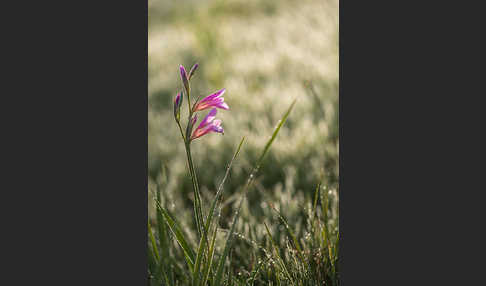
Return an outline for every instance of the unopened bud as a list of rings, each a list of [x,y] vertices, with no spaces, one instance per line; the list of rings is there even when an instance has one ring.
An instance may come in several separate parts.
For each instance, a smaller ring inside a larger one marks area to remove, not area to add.
[[[180,110],[183,99],[183,97],[182,92],[179,92],[175,98],[174,101],[174,116],[176,121],[179,122],[180,118]]]
[[[194,64],[190,71],[188,76],[188,80],[190,80],[194,74],[198,67],[198,63],[197,63],[195,64]]]
[[[181,64],[180,67],[180,73],[181,79],[183,83],[184,87],[186,91],[186,95],[189,95],[190,93],[189,86],[189,82],[187,76],[187,74],[185,69]]]

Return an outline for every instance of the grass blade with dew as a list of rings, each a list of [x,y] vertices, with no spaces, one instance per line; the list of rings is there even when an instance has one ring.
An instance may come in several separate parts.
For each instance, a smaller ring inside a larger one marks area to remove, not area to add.
[[[158,263],[158,268],[162,273],[167,283],[167,277],[168,273],[166,271],[168,268],[167,262],[161,257],[169,257],[169,247],[167,227],[163,218],[161,211],[156,207],[156,223],[158,235],[159,247],[158,249],[160,260],[156,262]],[[152,194],[153,198],[156,203],[161,204],[161,197],[160,186],[161,185],[157,184],[155,193],[152,189]],[[168,172],[164,169],[166,174]],[[165,180],[168,181],[168,179]]]
[[[213,201],[207,217],[202,236],[200,240],[193,275],[193,285],[199,285],[199,272],[202,259],[207,239],[207,234],[211,226],[214,212],[216,206],[222,193],[224,183],[226,180],[234,160],[235,160],[239,153],[243,143],[246,137],[243,137],[240,142],[235,153],[234,154],[226,170],[225,176],[223,178],[218,188],[217,192]]]
[[[257,163],[251,172],[243,189],[238,207],[235,213],[230,232],[227,236],[224,249],[222,254],[219,260],[215,279],[214,280],[214,286],[219,286],[221,283],[224,265],[227,256],[230,248],[235,226],[239,216],[243,200],[245,197],[249,187],[253,181],[255,175],[258,171],[264,158],[271,146],[281,128],[287,119],[296,102],[295,98],[282,118],[279,122],[273,133],[271,137],[265,146],[262,153],[257,161]]]
[[[319,225],[319,218],[317,215],[317,204],[320,194],[321,185],[322,181],[322,177],[321,179],[317,185],[315,190],[313,203],[312,210],[309,216],[310,216],[310,220],[312,237],[312,241],[314,245],[320,244],[315,234],[317,226],[316,223]]]
[[[161,263],[160,257],[156,243],[155,238],[153,234],[151,226],[149,220],[148,223],[148,232],[150,239],[152,247],[152,251],[150,251],[150,246],[148,250],[149,252],[149,260],[153,265],[152,271],[151,271],[157,281],[161,280],[160,274],[161,272],[163,276],[166,281],[167,281],[167,279],[164,267]]]
[[[163,218],[162,212],[156,207],[156,220],[160,250],[160,256],[161,258],[165,257],[169,257],[169,246],[168,237],[167,226]],[[157,185],[156,190],[157,190],[155,199],[161,206],[161,194],[160,187],[161,186]],[[162,259],[159,262],[164,275],[167,276],[167,274],[165,271],[167,268],[167,264],[166,260]]]
[[[149,274],[151,277],[152,275],[154,279],[157,279],[157,277],[155,277],[157,266],[155,259],[154,254],[152,250],[149,245],[147,245],[148,259],[148,266]],[[149,278],[151,278],[150,276]]]
[[[296,247],[298,255],[301,260],[302,263],[305,263],[305,260],[302,254],[302,249],[294,233],[288,224],[286,220],[283,216],[274,206],[270,204],[271,209],[275,211],[277,214],[277,215],[282,222],[288,233],[293,242],[295,247]]]
[[[284,271],[284,273],[287,277],[289,281],[290,281],[292,285],[295,285],[293,280],[284,262],[279,253],[278,247],[277,247],[276,243],[273,238],[266,223],[264,222],[265,227],[271,243],[274,249],[274,251],[276,255],[277,260]]]
[[[160,261],[158,261],[159,267],[163,273],[165,277],[169,274],[166,271],[168,268],[167,260],[161,259],[169,257],[169,247],[170,249],[168,238],[169,240],[169,235],[166,224],[161,211],[156,207],[156,224],[158,235],[159,249],[159,253]],[[155,193],[152,189],[152,195],[155,202],[161,205],[162,204],[161,199],[161,192],[160,188],[161,188],[159,184],[157,184]],[[165,174],[167,174],[167,170],[164,165]],[[166,182],[168,179],[166,176]]]
[[[178,243],[181,247],[183,251],[186,262],[189,267],[191,272],[193,272],[194,262],[194,252],[188,243],[183,233],[179,224],[175,219],[171,217],[169,213],[156,201],[156,205],[161,211],[163,215],[165,220],[174,236],[175,236]]]
[[[247,281],[247,284],[253,286],[255,281],[256,277],[260,271],[260,270],[262,267],[262,265],[268,260],[262,260],[257,263],[257,267],[251,271],[250,277]]]
[[[163,219],[163,216],[161,211],[157,208],[156,209],[156,215],[157,227],[159,242],[161,252],[161,256],[164,256],[168,254],[167,252],[169,248],[167,233],[167,227]],[[162,205],[161,198],[161,192],[160,187],[158,184],[156,187],[156,195],[155,197],[157,201],[160,205]]]
[[[259,169],[262,162],[269,149],[276,137],[280,129],[283,125],[287,119],[296,102],[295,98],[286,112],[283,117],[279,122],[270,139],[266,144],[262,153],[258,161],[255,172]]]
[[[329,247],[329,239],[330,239],[329,235],[329,231],[328,226],[329,228],[328,219],[328,202],[329,204],[328,192],[329,192],[327,188],[324,188],[322,192],[320,193],[321,199],[321,208],[323,219],[323,229],[324,237],[325,237],[323,242],[325,245],[325,247]]]
[[[209,274],[211,270],[213,260],[215,243],[217,231],[217,227],[216,227],[213,233],[213,235],[211,243],[209,250],[208,258],[208,262],[204,265],[203,270],[203,276],[202,285],[206,285],[207,282],[209,277]]]
[[[244,197],[242,194],[238,207],[234,216],[230,231],[228,234],[223,252],[219,260],[217,270],[214,284],[215,286],[219,286],[221,283],[222,276],[223,272],[224,264],[230,248],[234,231],[239,215]]]
[[[314,195],[313,207],[312,212],[312,218],[314,218],[315,217],[317,204],[318,199],[320,191],[321,183],[321,181],[320,180],[316,188]]]
[[[323,234],[325,237],[323,242],[325,247],[327,247],[328,258],[331,265],[331,269],[334,281],[336,278],[336,267],[335,262],[337,257],[333,250],[332,240],[331,235],[332,233],[329,228],[329,219],[328,215],[329,207],[329,191],[326,187],[321,194],[321,204],[323,215]]]
[[[149,220],[148,222],[148,232],[150,239],[154,256],[156,260],[157,263],[157,265],[160,260],[160,255],[159,257],[158,249],[156,243],[155,238],[152,231],[151,226]]]

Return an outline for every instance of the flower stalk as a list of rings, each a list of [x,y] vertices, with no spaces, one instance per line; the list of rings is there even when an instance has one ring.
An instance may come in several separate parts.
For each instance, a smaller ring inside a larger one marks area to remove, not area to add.
[[[197,230],[200,237],[207,240],[207,236],[205,232],[201,198],[196,172],[192,157],[190,145],[192,140],[211,132],[224,133],[223,128],[221,126],[221,120],[214,120],[216,112],[216,108],[224,109],[228,110],[229,108],[222,97],[226,89],[220,90],[208,96],[199,102],[197,101],[191,107],[190,90],[189,80],[193,77],[198,66],[197,62],[188,73],[182,65],[178,66],[183,87],[183,91],[179,92],[174,100],[174,117],[183,139],[186,152],[189,171],[193,185],[194,197],[194,213]],[[188,106],[188,122],[184,133],[181,125],[180,116],[180,109],[182,104],[184,93],[187,98]],[[197,118],[196,112],[204,110],[209,108],[213,108],[204,118],[196,129],[193,131]]]
[[[212,132],[223,133],[223,127],[221,127],[221,120],[215,119],[216,112],[216,108],[225,109],[229,109],[222,96],[226,92],[224,88],[206,97],[202,101],[196,100],[191,107],[191,90],[189,82],[194,75],[199,65],[196,63],[191,69],[188,74],[183,65],[179,65],[179,71],[183,87],[183,91],[178,93],[174,100],[174,117],[182,137],[186,151],[187,158],[187,162],[194,192],[194,216],[199,236],[207,242],[207,238],[202,209],[201,194],[193,161],[191,151],[191,141]],[[180,112],[184,94],[187,98],[188,112],[187,125],[184,133],[181,125]],[[203,119],[197,128],[193,130],[197,120],[197,116],[196,112],[203,110],[213,108]]]
[[[203,228],[204,223],[202,214],[201,199],[197,177],[193,162],[192,157],[190,146],[190,142],[186,139],[185,147],[191,179],[192,181],[194,193],[194,208],[196,224],[198,232],[200,237],[202,237],[204,229]]]

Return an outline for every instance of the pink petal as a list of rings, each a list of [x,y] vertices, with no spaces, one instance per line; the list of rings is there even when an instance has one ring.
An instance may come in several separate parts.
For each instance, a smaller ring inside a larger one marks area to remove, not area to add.
[[[215,116],[217,112],[217,109],[215,108],[213,108],[205,117],[201,122],[197,128],[196,130],[199,129],[203,128],[209,123],[214,120]]]
[[[218,119],[217,119],[213,121],[212,124],[212,125],[217,127],[221,125],[222,121]]]
[[[229,110],[229,106],[224,102],[221,102],[223,103],[217,105],[216,107],[227,110]]]
[[[180,72],[181,78],[184,82],[184,79],[187,79],[187,74],[185,69],[183,65],[180,65]]]
[[[222,89],[206,97],[202,100],[200,101],[202,102],[206,102],[218,97],[224,94],[225,92],[225,88]]]

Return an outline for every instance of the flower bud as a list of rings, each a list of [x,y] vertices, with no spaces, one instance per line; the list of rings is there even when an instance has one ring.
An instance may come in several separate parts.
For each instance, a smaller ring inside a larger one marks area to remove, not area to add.
[[[198,63],[197,63],[195,64],[194,64],[190,71],[188,75],[188,80],[190,80],[194,74],[198,67]]]
[[[184,87],[186,91],[186,95],[189,95],[190,93],[189,80],[188,82],[187,74],[185,69],[181,64],[180,66],[180,73],[181,79],[183,83]]]
[[[181,91],[180,93],[178,93],[174,100],[174,117],[177,122],[179,122],[180,118],[180,110],[183,99],[183,96]]]

